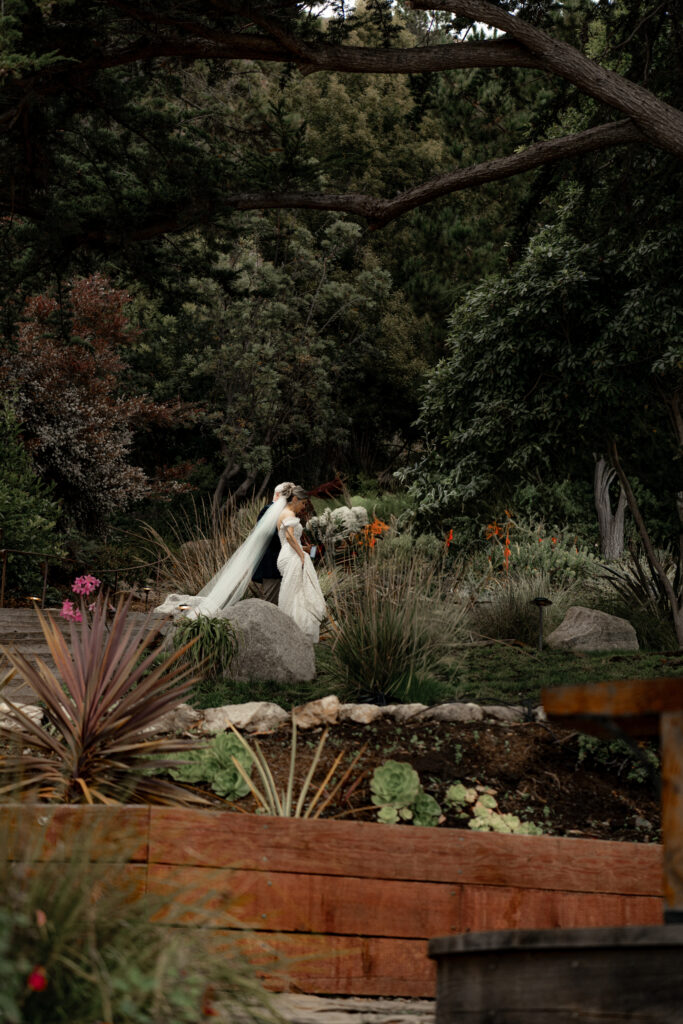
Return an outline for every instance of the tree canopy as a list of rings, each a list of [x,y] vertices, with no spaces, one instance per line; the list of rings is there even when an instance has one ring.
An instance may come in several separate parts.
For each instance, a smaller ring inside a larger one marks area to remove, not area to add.
[[[6,0],[2,22],[3,97],[0,112],[3,177],[0,214],[41,223],[58,222],[72,245],[113,245],[121,236],[142,239],[208,222],[231,209],[301,208],[351,213],[378,227],[441,197],[552,163],[617,146],[639,143],[683,157],[683,115],[666,81],[652,82],[646,72],[655,55],[679,29],[678,4],[635,3],[533,0],[497,4],[484,0],[413,0],[410,11],[397,18],[387,0],[368,0],[366,6],[350,12],[337,0],[321,15],[318,5],[274,2],[248,3],[220,0],[210,5],[194,0],[175,5],[141,0],[49,0]],[[545,136],[529,137],[515,150],[409,181],[387,172],[375,193],[344,189],[348,182],[299,157],[302,126],[289,119],[276,160],[269,163],[266,188],[252,172],[254,160],[272,140],[273,121],[254,110],[244,76],[269,63],[281,66],[285,75],[331,74],[412,76],[463,69],[524,68],[543,78],[552,75],[595,102],[590,124],[577,131],[560,119]],[[244,102],[231,105],[229,125],[221,116],[193,118],[186,101],[173,105],[179,77],[190,67],[209,64],[211,76]],[[645,68],[623,58],[623,22],[628,19],[648,55]],[[470,32],[475,22],[490,26],[493,36]],[[439,12],[432,25],[411,13]],[[76,199],[85,194],[89,201],[75,216]]]

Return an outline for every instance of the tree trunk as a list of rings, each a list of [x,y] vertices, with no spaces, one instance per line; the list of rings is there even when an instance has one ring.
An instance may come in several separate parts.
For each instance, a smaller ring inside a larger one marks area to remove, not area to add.
[[[614,468],[608,464],[604,456],[600,455],[595,464],[594,479],[594,497],[599,529],[601,556],[608,560],[618,559],[622,557],[624,546],[624,516],[627,503],[626,496],[623,486],[620,487],[620,492],[616,508],[613,513],[609,489],[616,476]]]
[[[238,473],[240,466],[234,463],[231,465],[227,465],[218,480],[212,500],[212,513],[215,520],[219,516],[228,482]]]

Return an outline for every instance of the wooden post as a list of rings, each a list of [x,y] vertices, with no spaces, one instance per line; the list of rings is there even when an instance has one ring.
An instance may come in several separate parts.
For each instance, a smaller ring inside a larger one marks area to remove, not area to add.
[[[660,722],[662,790],[662,831],[664,842],[664,914],[666,923],[683,924],[683,711],[662,713]]]
[[[46,593],[47,587],[48,565],[47,558],[43,563],[43,584],[41,600],[41,609],[45,608]]]
[[[603,738],[614,738],[616,732],[633,737],[660,736],[662,765],[662,842],[664,853],[664,918],[667,923],[683,924],[683,676],[648,680],[630,680],[544,689],[541,698],[549,720]]]

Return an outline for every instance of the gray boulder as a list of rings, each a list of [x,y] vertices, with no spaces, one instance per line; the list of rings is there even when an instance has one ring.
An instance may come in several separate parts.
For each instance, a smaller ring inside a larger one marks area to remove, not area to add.
[[[310,681],[315,678],[314,644],[299,628],[293,620],[272,603],[258,599],[246,599],[218,613],[216,617],[227,619],[234,625],[238,638],[238,653],[231,665],[230,676],[239,681],[264,680],[286,683]]]
[[[546,646],[552,649],[561,649],[591,652],[615,650],[623,651],[639,649],[636,632],[633,626],[625,619],[596,610],[578,606],[569,608],[562,623],[547,637]]]

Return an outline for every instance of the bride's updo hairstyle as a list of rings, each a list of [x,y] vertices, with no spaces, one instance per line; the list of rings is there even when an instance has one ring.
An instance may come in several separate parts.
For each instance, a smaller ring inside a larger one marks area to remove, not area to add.
[[[280,492],[281,496],[285,498],[288,503],[295,498],[304,501],[308,501],[308,494],[302,487],[292,484],[287,484]]]

